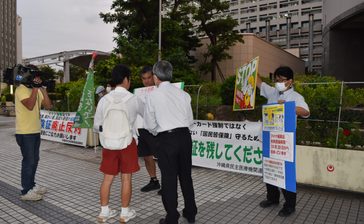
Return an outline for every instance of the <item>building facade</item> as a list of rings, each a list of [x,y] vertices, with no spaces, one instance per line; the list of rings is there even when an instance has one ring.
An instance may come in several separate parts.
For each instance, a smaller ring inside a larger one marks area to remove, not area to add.
[[[275,70],[277,68],[283,64],[292,68],[295,73],[299,73],[301,74],[305,72],[305,64],[303,60],[275,45],[251,33],[243,34],[244,43],[238,42],[227,51],[228,54],[232,56],[231,59],[224,60],[218,63],[220,75],[216,77],[219,82],[223,81],[222,77],[226,78],[230,76],[235,76],[237,69],[247,63],[252,59],[259,56],[259,62],[258,73],[263,77],[269,77]],[[196,57],[198,66],[204,62],[204,53],[207,49],[208,38],[205,37],[201,39],[202,46],[197,49],[194,56]],[[206,74],[201,77],[206,80],[210,80],[212,75]]]
[[[6,68],[14,66],[16,64],[17,56],[17,49],[16,27],[17,27],[16,23],[17,19],[16,10],[16,0],[0,0],[0,71],[1,77],[0,84],[2,80],[2,76],[3,72]]]
[[[364,81],[364,68],[363,57],[361,54],[364,50],[364,0],[323,0],[323,12],[325,16],[323,23],[323,41],[324,45],[323,60],[323,70],[324,74],[332,75],[340,80],[347,81]]]
[[[323,0],[230,0],[230,7],[228,12],[239,24],[236,29],[242,33],[253,33],[262,38],[284,49],[290,49],[295,48],[299,49],[299,55],[301,59],[305,61],[306,72],[314,72],[321,73],[322,65],[322,54],[323,50],[322,43],[322,22],[323,18],[322,13]]]

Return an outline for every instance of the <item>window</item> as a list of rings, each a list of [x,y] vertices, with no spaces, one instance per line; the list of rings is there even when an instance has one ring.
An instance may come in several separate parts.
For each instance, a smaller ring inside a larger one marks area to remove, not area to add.
[[[229,16],[233,16],[238,14],[238,9],[235,9],[231,10],[229,14],[231,15]]]
[[[244,18],[240,18],[240,23],[242,24],[248,21],[248,18],[246,17],[242,17]]]
[[[241,14],[244,14],[248,12],[248,7],[244,7],[246,8],[241,8],[240,11]]]
[[[309,21],[306,21],[302,22],[302,23],[301,27],[304,28],[309,28]]]
[[[256,22],[257,20],[257,16],[251,16],[250,18],[249,16],[249,21],[252,22]]]
[[[266,31],[266,27],[260,27],[259,30],[260,33],[265,33]]]
[[[289,12],[290,16],[292,17],[299,16],[299,11],[297,10],[293,10]]]
[[[322,0],[303,0],[301,1],[303,5],[304,4],[319,2],[322,2]]]
[[[238,4],[238,0],[230,0],[230,6],[233,6]]]
[[[296,23],[291,23],[292,29],[298,29],[299,27],[299,23],[298,22]]]
[[[262,11],[266,11],[268,9],[268,5],[266,4],[262,4],[264,5],[260,5],[259,10]]]

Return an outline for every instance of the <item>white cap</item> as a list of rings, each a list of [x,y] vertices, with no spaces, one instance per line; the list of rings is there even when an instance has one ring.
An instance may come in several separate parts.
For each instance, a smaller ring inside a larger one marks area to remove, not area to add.
[[[106,90],[105,89],[103,86],[98,86],[96,89],[95,94],[98,94]]]

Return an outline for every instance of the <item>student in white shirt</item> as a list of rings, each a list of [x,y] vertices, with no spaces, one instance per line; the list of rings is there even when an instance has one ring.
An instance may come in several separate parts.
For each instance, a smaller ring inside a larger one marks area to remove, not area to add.
[[[180,215],[177,209],[177,178],[179,179],[184,199],[183,217],[185,217],[189,223],[194,223],[197,212],[192,177],[191,178],[192,158],[192,141],[189,129],[193,124],[193,115],[191,105],[191,98],[187,93],[171,84],[173,66],[167,61],[159,61],[153,67],[153,77],[157,88],[148,95],[146,101],[146,106],[144,114],[144,127],[157,136],[158,148],[156,153],[162,176],[162,198],[163,204],[167,213],[166,217],[159,221],[160,224],[177,224]]]
[[[120,172],[121,184],[121,203],[120,222],[126,222],[137,216],[134,209],[129,208],[132,192],[132,173],[138,172],[140,168],[138,162],[137,148],[135,140],[133,138],[127,148],[114,150],[103,148],[102,153],[102,159],[100,167],[100,170],[104,175],[100,190],[100,197],[101,211],[97,218],[98,222],[103,223],[117,214],[116,211],[109,208],[109,201],[110,189],[115,176],[117,176]],[[143,109],[141,104],[138,98],[128,91],[130,87],[130,77],[131,73],[128,67],[120,64],[120,65],[115,66],[112,72],[111,85],[116,88],[110,92],[108,96],[115,98],[123,99],[127,107],[129,126],[133,127],[135,121],[138,113],[142,113]],[[103,122],[104,112],[110,103],[107,99],[107,97],[102,97],[98,103],[94,119],[94,131],[101,131],[100,128]]]

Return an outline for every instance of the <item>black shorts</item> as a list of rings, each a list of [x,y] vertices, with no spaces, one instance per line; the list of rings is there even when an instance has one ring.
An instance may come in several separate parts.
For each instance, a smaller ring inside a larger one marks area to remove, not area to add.
[[[157,142],[156,141],[156,137],[150,133],[150,132],[145,129],[138,129],[139,134],[138,139],[138,147],[137,145],[138,151],[138,156],[141,157],[150,156],[154,156],[156,151]]]

